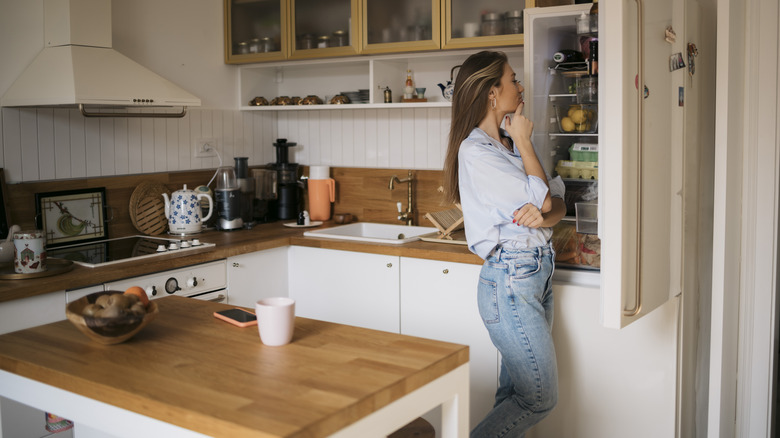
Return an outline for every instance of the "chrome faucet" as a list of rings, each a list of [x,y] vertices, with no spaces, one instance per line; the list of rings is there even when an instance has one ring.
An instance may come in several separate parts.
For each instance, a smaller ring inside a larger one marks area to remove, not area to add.
[[[397,175],[393,175],[389,183],[389,190],[393,190],[395,182],[408,184],[408,189],[407,208],[405,212],[403,210],[401,201],[397,203],[398,213],[398,221],[405,221],[407,225],[413,225],[413,212],[412,208],[413,202],[413,194],[412,186],[413,178],[412,171],[409,170],[407,179],[399,179]]]

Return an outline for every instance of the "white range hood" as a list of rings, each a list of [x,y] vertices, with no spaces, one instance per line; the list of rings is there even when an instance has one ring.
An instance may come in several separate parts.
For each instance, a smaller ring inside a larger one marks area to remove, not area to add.
[[[111,48],[111,0],[44,0],[44,15],[45,47],[16,80],[0,100],[0,106],[16,107],[31,106],[43,107],[60,106],[78,106],[85,116],[112,117],[183,117],[188,106],[200,106],[200,99]],[[104,112],[105,108],[182,107],[180,112]],[[87,109],[87,105],[102,110],[98,112]]]

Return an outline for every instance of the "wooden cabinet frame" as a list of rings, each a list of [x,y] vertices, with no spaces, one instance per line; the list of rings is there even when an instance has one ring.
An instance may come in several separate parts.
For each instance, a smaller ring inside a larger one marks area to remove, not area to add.
[[[232,0],[224,0],[223,4],[224,34],[224,55],[226,64],[240,64],[256,62],[275,61],[283,60],[289,58],[290,48],[288,31],[290,20],[290,12],[288,0],[279,0],[281,17],[280,18],[281,35],[280,42],[280,50],[266,53],[233,54],[232,48],[233,44],[232,37]]]
[[[524,34],[511,34],[491,36],[484,36],[465,38],[454,38],[451,36],[453,27],[452,20],[452,0],[442,0],[444,3],[444,9],[442,17],[442,26],[441,49],[462,49],[487,47],[510,46],[524,45]],[[526,9],[535,7],[535,0],[526,0]]]
[[[368,44],[368,19],[367,4],[368,0],[361,0],[361,53],[366,54],[377,54],[437,50],[441,48],[441,0],[431,0],[431,8],[432,14],[431,31],[432,35],[430,40],[410,41]]]

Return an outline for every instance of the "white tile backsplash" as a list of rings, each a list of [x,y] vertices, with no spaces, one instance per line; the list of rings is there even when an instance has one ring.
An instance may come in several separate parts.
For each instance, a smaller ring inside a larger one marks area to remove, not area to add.
[[[233,156],[248,156],[250,165],[270,163],[276,160],[273,144],[276,138],[285,138],[299,145],[290,150],[290,161],[308,165],[325,165],[343,167],[441,169],[448,135],[451,109],[445,108],[358,109],[338,110],[262,111],[243,112],[232,110],[190,109],[185,117],[180,119],[112,118],[84,118],[76,109],[26,108],[2,108],[0,128],[0,165],[4,168],[8,183],[214,168],[220,164],[218,158],[195,158],[193,150],[198,139],[216,139],[224,165],[234,165]]]

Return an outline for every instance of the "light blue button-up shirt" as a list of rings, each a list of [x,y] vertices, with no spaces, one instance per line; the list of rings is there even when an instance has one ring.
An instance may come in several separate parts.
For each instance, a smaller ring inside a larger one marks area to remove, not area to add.
[[[540,210],[548,190],[547,185],[539,177],[527,175],[519,152],[514,144],[511,152],[479,128],[474,128],[467,138],[461,143],[458,156],[459,164],[459,189],[464,218],[464,223],[469,250],[485,259],[498,245],[510,249],[521,249],[547,245],[552,235],[552,228],[531,228],[513,223],[513,213],[527,203],[531,203]],[[563,198],[565,191],[564,183],[559,176],[553,179],[548,178],[551,196]],[[508,136],[507,132],[502,130],[502,135]]]

